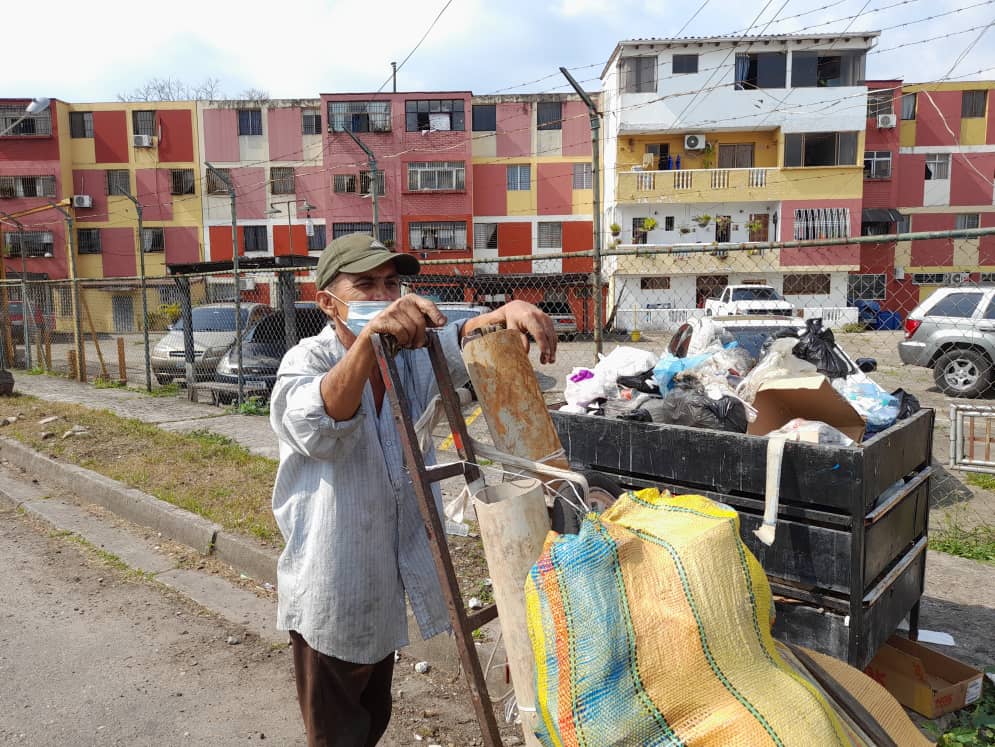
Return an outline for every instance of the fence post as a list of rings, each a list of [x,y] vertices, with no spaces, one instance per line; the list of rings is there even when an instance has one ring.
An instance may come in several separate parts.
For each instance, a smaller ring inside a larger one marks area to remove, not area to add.
[[[277,272],[280,303],[283,315],[285,342],[288,351],[297,344],[298,340],[296,320],[296,279],[293,271]]]
[[[123,383],[127,384],[127,374],[125,348],[125,342],[123,337],[118,337],[117,342],[119,369],[119,380]]]
[[[185,365],[185,377],[187,388],[187,397],[192,401],[196,401],[196,374],[194,364],[194,342],[192,324],[192,307],[189,281],[188,277],[176,277],[175,280],[180,293],[181,316],[183,327],[184,355]]]

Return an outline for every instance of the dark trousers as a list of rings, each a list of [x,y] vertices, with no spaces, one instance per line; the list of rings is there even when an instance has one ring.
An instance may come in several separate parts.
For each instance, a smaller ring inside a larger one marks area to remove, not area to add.
[[[374,747],[385,732],[391,716],[392,701],[390,689],[394,664],[394,652],[380,662],[369,665],[350,663],[313,650],[298,633],[291,631],[296,684],[309,747]]]

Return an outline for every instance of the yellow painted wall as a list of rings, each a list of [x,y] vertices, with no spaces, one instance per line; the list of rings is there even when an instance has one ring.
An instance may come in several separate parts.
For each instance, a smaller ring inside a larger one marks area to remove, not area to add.
[[[671,157],[681,156],[681,169],[697,169],[716,168],[718,163],[718,152],[720,144],[735,144],[754,143],[754,166],[758,168],[777,167],[779,160],[779,131],[768,131],[707,133],[707,140],[713,147],[712,152],[684,151],[684,134],[635,135],[618,137],[617,161],[619,170],[629,170],[632,166],[641,165],[648,144],[668,144]]]
[[[528,190],[511,190],[507,191],[507,215],[512,216],[536,215],[537,211],[537,195],[535,187],[535,170],[533,167],[531,182],[532,189]]]
[[[593,189],[574,189],[572,192],[572,213],[576,215],[591,215],[593,211]]]
[[[971,117],[969,118],[962,118],[961,123],[960,136],[959,145],[981,145],[986,143],[987,117]]]
[[[902,120],[900,124],[900,147],[914,147],[916,142],[916,120]]]

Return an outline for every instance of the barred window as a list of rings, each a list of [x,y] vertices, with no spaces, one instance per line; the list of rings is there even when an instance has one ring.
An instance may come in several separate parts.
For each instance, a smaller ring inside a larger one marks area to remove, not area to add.
[[[848,276],[848,304],[857,301],[881,301],[886,299],[887,278],[886,274],[853,274]]]
[[[510,165],[506,166],[507,186],[507,191],[526,191],[530,190],[530,178],[531,172],[530,165],[525,164],[519,165]]]
[[[914,273],[912,276],[912,281],[914,285],[945,285],[950,283],[950,273]]]
[[[593,189],[593,175],[591,163],[575,163],[573,166],[573,189]]]
[[[409,242],[411,250],[463,250],[467,248],[467,226],[464,221],[456,222],[413,222],[409,224]]]
[[[857,164],[857,154],[858,132],[811,132],[809,133],[790,133],[785,136],[784,161],[786,167],[850,166]]]
[[[548,222],[542,221],[537,223],[537,246],[541,249],[557,249],[562,248],[562,222]]]
[[[812,209],[796,209],[794,217],[794,240],[809,240],[846,238],[850,237],[850,212],[848,208],[816,208]]]
[[[0,199],[6,199],[26,197],[55,197],[55,176],[0,176]]]
[[[650,277],[642,277],[640,280],[640,290],[669,290],[671,286],[671,280],[669,276],[652,276]]]
[[[238,111],[238,135],[243,136],[261,136],[263,133],[262,114],[261,109],[244,109]]]
[[[73,305],[72,287],[61,286],[57,287],[59,316],[70,317],[74,316]]]
[[[371,171],[361,171],[359,175],[360,179],[360,192],[363,194],[370,194],[375,181],[376,191],[377,195],[385,195],[385,179],[383,170],[377,170],[374,177],[371,178]]]
[[[52,256],[54,240],[52,232],[44,231],[18,231],[4,233],[5,245],[5,252],[7,257],[20,257],[23,251],[25,257],[37,257]]]
[[[144,253],[156,253],[164,251],[164,229],[161,227],[143,228],[142,244]]]
[[[128,170],[124,169],[111,169],[106,171],[106,190],[108,195],[115,195],[130,194],[130,175]]]
[[[282,194],[295,194],[295,175],[293,167],[272,167],[270,171],[271,193],[275,195]]]
[[[875,119],[882,114],[894,114],[894,108],[893,104],[894,98],[892,90],[877,90],[875,91],[869,91],[867,97],[867,117]]]
[[[474,223],[474,249],[498,249],[498,225],[495,223]]]
[[[314,108],[302,109],[302,134],[307,135],[321,135],[321,116],[320,109]]]
[[[826,273],[802,273],[784,275],[782,294],[786,296],[791,295],[828,295],[830,291],[830,275]]]
[[[156,136],[155,117],[156,112],[147,110],[138,111],[132,111],[133,129],[134,135]]]
[[[537,129],[541,131],[544,130],[562,130],[562,102],[558,101],[552,101],[550,102],[539,102],[537,109]]]
[[[864,156],[864,179],[886,179],[891,177],[892,173],[892,155],[890,151],[865,151]]]
[[[7,137],[22,136],[44,136],[51,135],[51,109],[31,115],[27,115],[24,106],[0,106],[0,133]]]
[[[446,131],[453,130],[462,132],[465,128],[464,100],[460,99],[450,99],[448,100],[409,100],[405,102],[406,128],[408,132],[426,131],[433,130]]]
[[[332,236],[333,240],[352,233],[361,233],[369,235],[373,235],[373,226],[371,222],[355,222],[351,223],[332,223]],[[378,237],[381,242],[389,246],[393,245],[395,241],[395,227],[393,222],[378,222],[379,235]]]
[[[980,227],[980,214],[976,213],[969,214],[957,214],[955,222],[955,229],[959,230],[970,229],[976,229]]]
[[[219,168],[215,170],[208,170],[206,180],[207,190],[208,194],[215,195],[228,195],[228,188],[225,179],[230,181],[231,177],[230,169],[226,168]]]
[[[191,169],[170,169],[171,195],[188,195],[195,194],[194,171]]]
[[[93,129],[93,117],[92,112],[71,112],[69,115],[70,131],[71,138],[79,139],[80,138],[93,138],[94,134]]]
[[[654,93],[657,88],[657,56],[641,56],[639,57],[628,57],[621,59],[619,63],[621,93]]]
[[[243,226],[244,244],[244,249],[246,253],[253,252],[264,252],[268,251],[267,226]]]
[[[328,103],[328,116],[329,128],[336,132],[348,131],[357,132],[391,132],[391,107],[390,102],[375,101],[337,101]]]
[[[326,235],[326,226],[323,224],[313,224],[311,227],[311,232],[308,236],[308,251],[319,251],[324,249],[327,244]]]
[[[409,162],[408,167],[408,191],[465,191],[465,161],[455,162],[437,161],[439,162]]]
[[[335,193],[353,193],[357,192],[357,179],[355,174],[337,174],[333,176],[333,188]]]
[[[101,252],[100,229],[91,228],[81,229],[77,229],[77,252],[80,254],[98,254]]]

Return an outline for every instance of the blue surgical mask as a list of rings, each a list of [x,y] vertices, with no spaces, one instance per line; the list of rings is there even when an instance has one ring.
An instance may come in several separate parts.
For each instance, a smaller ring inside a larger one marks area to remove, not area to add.
[[[390,305],[392,301],[352,301],[348,302],[338,299],[347,306],[347,317],[344,321],[347,327],[353,334],[358,336],[364,327]]]

